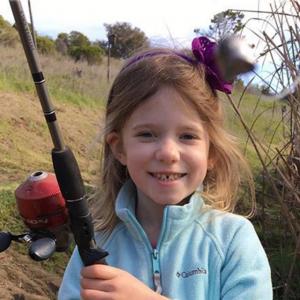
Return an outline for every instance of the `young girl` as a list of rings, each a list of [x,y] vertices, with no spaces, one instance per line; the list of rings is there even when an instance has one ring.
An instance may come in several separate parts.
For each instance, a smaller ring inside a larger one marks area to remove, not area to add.
[[[236,194],[244,173],[251,179],[246,164],[233,139],[224,129],[222,108],[216,89],[230,94],[231,84],[222,80],[214,61],[213,50],[216,45],[203,37],[194,39],[192,46],[193,54],[187,54],[168,49],[154,49],[142,52],[129,59],[113,83],[107,104],[105,127],[105,140],[102,173],[101,198],[96,201],[97,244],[110,253],[106,258],[108,265],[95,265],[84,268],[76,248],[65,272],[58,296],[60,300],[77,299],[152,299],[206,300],[229,299],[263,300],[272,299],[272,290],[269,264],[265,253],[251,223],[246,218],[230,213],[234,208]]]

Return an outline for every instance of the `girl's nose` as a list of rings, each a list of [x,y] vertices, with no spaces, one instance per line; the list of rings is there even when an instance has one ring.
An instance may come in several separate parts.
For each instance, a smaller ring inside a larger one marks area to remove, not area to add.
[[[158,148],[156,151],[155,155],[157,160],[158,160],[165,163],[173,163],[179,160],[180,158],[180,153],[179,148],[176,142],[169,138],[164,140],[160,143],[159,144]]]

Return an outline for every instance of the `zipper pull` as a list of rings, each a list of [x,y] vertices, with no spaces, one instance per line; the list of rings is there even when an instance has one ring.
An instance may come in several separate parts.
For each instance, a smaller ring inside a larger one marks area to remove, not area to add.
[[[156,293],[160,294],[162,293],[161,278],[160,273],[159,258],[159,254],[157,249],[154,249],[152,254],[152,258],[153,276],[153,280],[156,291]]]

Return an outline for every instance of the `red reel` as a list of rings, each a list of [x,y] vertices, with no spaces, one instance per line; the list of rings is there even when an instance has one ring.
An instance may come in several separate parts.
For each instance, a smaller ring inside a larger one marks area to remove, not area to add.
[[[55,174],[42,171],[36,171],[29,176],[26,181],[19,186],[15,191],[15,195],[18,211],[26,226],[30,229],[33,236],[43,236],[47,232],[55,236],[56,251],[64,251],[69,247],[71,240],[70,230],[68,220],[68,214],[65,202],[60,190]]]
[[[21,184],[15,191],[15,196],[18,209],[21,216],[26,226],[31,229],[50,229],[61,225],[67,223],[68,217],[65,202],[58,185],[56,177],[54,174],[41,171],[38,171],[31,174],[24,183]]]

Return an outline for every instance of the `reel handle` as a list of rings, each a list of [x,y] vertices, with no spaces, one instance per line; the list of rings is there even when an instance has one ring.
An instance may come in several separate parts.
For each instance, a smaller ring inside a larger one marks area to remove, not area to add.
[[[2,252],[9,248],[10,245],[12,240],[12,235],[8,232],[0,232],[0,252]]]
[[[9,232],[0,232],[0,252],[7,250],[13,241],[20,243],[25,243],[29,245],[28,253],[31,258],[36,261],[42,261],[47,259],[52,256],[56,249],[56,240],[48,236],[42,236],[38,234],[33,232],[16,235],[12,234]]]
[[[34,260],[37,261],[42,261],[47,259],[52,256],[56,249],[56,243],[54,239],[48,237],[44,237],[31,242],[28,252],[30,257]]]

